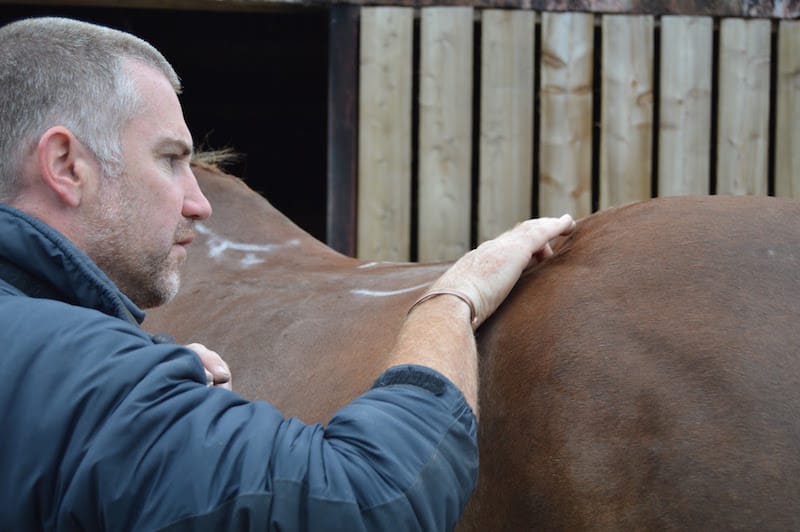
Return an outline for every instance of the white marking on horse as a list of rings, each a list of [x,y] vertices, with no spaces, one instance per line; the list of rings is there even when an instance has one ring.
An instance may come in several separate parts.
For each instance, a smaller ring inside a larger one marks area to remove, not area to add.
[[[407,264],[402,262],[384,261],[375,261],[371,262],[368,262],[357,266],[358,269],[367,269],[385,265],[388,266],[394,265],[398,265]]]
[[[300,240],[296,239],[292,239],[280,244],[252,244],[239,242],[227,239],[216,233],[206,226],[198,222],[194,228],[200,233],[209,237],[206,243],[209,258],[216,258],[230,250],[244,253],[244,257],[239,261],[241,265],[246,267],[255,264],[263,263],[265,259],[258,257],[257,253],[271,253],[287,247],[296,247],[300,245]]]
[[[350,292],[355,295],[375,297],[382,297],[398,295],[410,292],[429,286],[432,282],[427,282],[418,285],[406,288],[393,290],[388,290],[384,291],[380,290],[360,289],[354,289]]]

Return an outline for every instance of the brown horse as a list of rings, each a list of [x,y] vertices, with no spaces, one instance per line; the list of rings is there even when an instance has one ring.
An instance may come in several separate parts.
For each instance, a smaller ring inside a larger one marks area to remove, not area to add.
[[[797,530],[800,523],[800,203],[772,198],[707,197],[658,199],[605,211],[580,221],[573,235],[554,243],[555,256],[527,273],[501,308],[478,332],[481,372],[480,481],[459,526],[464,530],[594,529]],[[334,411],[367,388],[378,373],[408,306],[448,265],[374,264],[341,256],[299,229],[236,178],[198,169],[200,185],[216,209],[190,252],[182,293],[171,305],[151,313],[145,324],[152,331],[173,333],[182,342],[199,341],[222,353],[234,372],[234,388],[247,398],[268,400],[285,412],[311,422],[324,422]]]

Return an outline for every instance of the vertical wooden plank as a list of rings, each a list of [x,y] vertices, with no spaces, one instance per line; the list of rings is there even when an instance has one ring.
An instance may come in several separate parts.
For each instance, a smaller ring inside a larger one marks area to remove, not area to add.
[[[601,209],[651,197],[653,103],[654,17],[648,16],[604,15],[602,26],[602,68],[600,203]]]
[[[410,258],[411,131],[411,111],[413,8],[397,7],[370,7],[362,9],[360,33],[359,140],[359,172],[357,256],[377,260],[406,261]]]
[[[533,12],[518,10],[487,10],[482,13],[480,139],[478,240],[482,241],[493,237],[531,215],[532,191],[534,72],[533,66],[535,21]]]
[[[658,196],[708,194],[710,190],[711,124],[711,108],[713,37],[713,21],[711,17],[692,17],[669,16],[661,18],[660,110],[658,130]]]
[[[356,219],[357,151],[356,104],[358,80],[358,18],[360,7],[346,4],[336,4],[330,7],[329,22],[328,109],[327,190],[326,241],[330,247],[346,255],[353,256],[355,252]]]
[[[770,71],[770,42],[771,24],[769,20],[724,19],[720,26],[720,54],[717,165],[717,194],[766,195],[768,190],[768,142]]]
[[[539,215],[544,216],[559,216],[567,212],[579,218],[591,215],[592,205],[591,183],[592,177],[592,116],[594,37],[594,18],[592,14],[576,13],[543,13],[542,18],[541,82],[540,99],[541,113],[539,175]]]
[[[775,180],[775,191],[777,196],[800,198],[800,20],[789,21],[785,20],[780,22],[778,44],[777,106]]]
[[[428,7],[421,12],[419,130],[419,187],[418,260],[423,261],[438,261],[458,258],[470,249],[472,135],[473,7]]]

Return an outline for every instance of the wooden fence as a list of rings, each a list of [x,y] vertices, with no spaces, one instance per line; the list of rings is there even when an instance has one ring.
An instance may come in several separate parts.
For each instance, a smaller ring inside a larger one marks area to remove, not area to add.
[[[596,210],[658,195],[699,194],[770,194],[800,197],[800,21],[792,20],[545,12],[521,9],[480,9],[473,7],[374,7],[360,7],[358,78],[356,255],[375,260],[450,260],[529,216],[559,215],[566,212],[581,218]]]

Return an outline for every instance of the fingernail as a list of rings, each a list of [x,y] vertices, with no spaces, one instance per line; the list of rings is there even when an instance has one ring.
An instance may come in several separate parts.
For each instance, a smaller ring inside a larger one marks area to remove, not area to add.
[[[230,380],[231,376],[229,369],[226,366],[220,365],[215,366],[216,374],[219,378],[219,380],[224,381]]]

